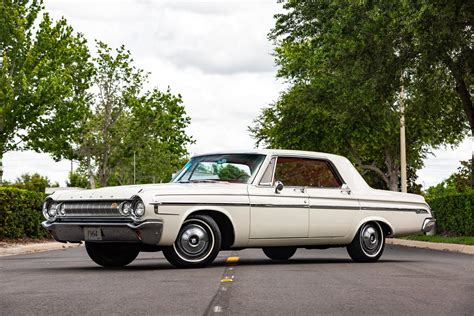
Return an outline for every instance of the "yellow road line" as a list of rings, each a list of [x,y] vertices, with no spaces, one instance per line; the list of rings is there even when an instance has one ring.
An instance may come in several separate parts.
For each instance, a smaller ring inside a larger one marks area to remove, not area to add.
[[[233,279],[231,278],[223,278],[222,280],[221,278],[221,283],[233,282]]]
[[[226,260],[226,263],[232,263],[234,264],[238,262],[240,258],[236,256],[232,257],[228,257]]]

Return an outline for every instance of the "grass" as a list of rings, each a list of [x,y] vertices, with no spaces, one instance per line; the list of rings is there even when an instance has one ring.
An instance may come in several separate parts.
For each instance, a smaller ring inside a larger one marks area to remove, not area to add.
[[[433,242],[440,243],[464,244],[467,245],[474,245],[474,236],[449,237],[445,236],[441,236],[437,235],[433,236],[421,235],[413,235],[403,238],[405,239],[423,241]]]

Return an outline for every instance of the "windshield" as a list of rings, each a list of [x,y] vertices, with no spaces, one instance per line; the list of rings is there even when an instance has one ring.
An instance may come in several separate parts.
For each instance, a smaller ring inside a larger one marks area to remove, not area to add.
[[[265,158],[265,155],[255,154],[220,154],[218,155],[214,155],[200,156],[192,158],[177,175],[173,182],[187,183],[188,182],[213,182],[222,181],[234,183],[248,183],[253,177],[258,170]]]

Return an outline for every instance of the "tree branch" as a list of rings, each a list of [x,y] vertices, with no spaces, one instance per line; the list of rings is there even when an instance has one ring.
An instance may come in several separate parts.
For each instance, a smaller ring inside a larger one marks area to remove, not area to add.
[[[383,171],[374,165],[359,164],[359,167],[363,169],[375,172],[379,177],[381,177],[384,182],[389,186],[390,183],[388,178]]]
[[[380,176],[383,181],[389,186],[389,179],[382,170],[374,165],[374,164],[370,165],[364,164],[357,150],[351,145],[349,141],[347,141],[347,146],[350,152],[351,152],[353,156],[356,161],[356,165],[363,169],[374,172],[379,176]]]

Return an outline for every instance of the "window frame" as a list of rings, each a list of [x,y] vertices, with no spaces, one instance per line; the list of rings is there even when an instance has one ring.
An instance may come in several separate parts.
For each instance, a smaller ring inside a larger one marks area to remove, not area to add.
[[[293,158],[307,160],[313,160],[325,162],[328,166],[330,170],[336,178],[341,184],[339,187],[326,187],[304,186],[290,186],[283,184],[287,187],[303,188],[320,189],[335,189],[340,190],[343,185],[347,184],[331,160],[327,158],[306,157],[302,156],[286,155],[272,155],[266,167],[264,172],[259,179],[258,186],[265,187],[269,187],[268,183],[260,183],[263,177],[270,162],[275,158],[275,164],[273,168],[272,177],[272,183],[270,187],[273,187],[275,184],[275,180],[276,168],[278,164],[278,158]]]
[[[171,183],[186,183],[184,182],[180,182],[185,174],[188,170],[185,166],[193,159],[209,156],[220,155],[247,155],[264,156],[263,160],[253,174],[252,173],[247,182],[241,183],[236,184],[252,184],[258,178],[262,168],[265,164],[265,160],[267,159],[266,155],[261,153],[211,153],[209,154],[203,154],[192,156],[181,170],[172,178]],[[192,175],[197,167],[197,164],[190,166],[192,167],[191,174]]]
[[[258,185],[258,186],[269,187],[273,187],[275,183],[275,179],[274,179],[276,167],[278,159],[278,157],[276,156],[271,156],[262,175],[259,180]],[[274,162],[273,168],[271,176],[271,182],[262,182],[263,177],[264,177],[266,172],[273,160]]]

